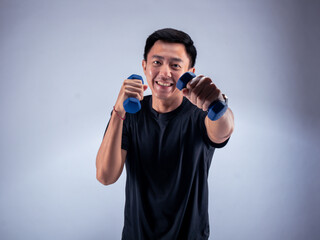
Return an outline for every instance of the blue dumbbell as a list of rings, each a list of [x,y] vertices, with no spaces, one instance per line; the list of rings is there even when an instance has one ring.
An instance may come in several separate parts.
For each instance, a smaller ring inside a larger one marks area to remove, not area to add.
[[[129,97],[123,102],[123,106],[126,112],[130,113],[134,113],[138,112],[141,108],[141,105],[139,100],[135,98],[131,97]],[[143,78],[139,75],[135,74],[133,74],[129,76],[128,79],[137,79],[142,81],[142,84],[144,84]]]
[[[226,111],[228,107],[226,103],[227,102],[219,101],[221,100],[217,100],[210,104],[210,105],[208,109],[208,116],[210,120],[214,121],[219,119]],[[180,77],[176,85],[176,87],[180,90],[181,90],[186,87],[187,83],[195,77],[197,76],[194,73],[190,72],[186,72]]]

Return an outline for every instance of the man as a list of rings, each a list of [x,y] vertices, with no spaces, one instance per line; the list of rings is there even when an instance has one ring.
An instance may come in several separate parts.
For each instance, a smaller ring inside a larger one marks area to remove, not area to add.
[[[97,179],[104,185],[115,183],[120,176],[125,163],[127,172],[126,191],[125,216],[122,239],[173,239],[208,239],[209,235],[208,202],[208,172],[215,148],[220,148],[226,145],[233,131],[234,124],[233,115],[229,108],[219,120],[211,121],[207,116],[208,106],[215,100],[225,101],[224,96],[208,76],[198,75],[188,83],[186,88],[181,91],[176,88],[176,84],[181,75],[186,72],[195,72],[196,50],[190,37],[186,33],[173,29],[161,29],[150,35],[147,40],[142,65],[148,84],[152,92],[151,96],[143,96],[143,92],[148,88],[139,80],[126,79],[123,83],[116,102],[104,137],[97,155],[96,163],[97,171]],[[126,113],[123,106],[123,102],[130,97],[138,98],[141,102],[141,110],[135,114]]]

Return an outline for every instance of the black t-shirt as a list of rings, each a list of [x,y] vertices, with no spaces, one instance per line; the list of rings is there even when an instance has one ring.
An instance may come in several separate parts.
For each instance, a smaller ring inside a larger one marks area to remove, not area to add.
[[[141,103],[142,107],[137,114],[127,114],[124,123],[122,141],[122,148],[127,150],[127,158],[125,163],[127,172],[125,214],[124,225],[122,239],[129,240],[147,240],[152,239],[174,240],[178,239],[189,240],[209,239],[208,201],[208,186],[207,179],[209,169],[215,148],[223,147],[227,142],[220,144],[212,143],[207,135],[204,121],[206,113],[192,104],[185,98],[180,106],[172,112],[160,114],[153,109],[151,96],[146,96]]]

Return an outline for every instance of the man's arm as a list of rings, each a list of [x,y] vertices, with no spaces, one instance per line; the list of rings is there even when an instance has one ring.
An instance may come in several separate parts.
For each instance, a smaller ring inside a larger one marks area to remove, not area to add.
[[[96,158],[96,176],[98,181],[105,185],[109,185],[117,181],[120,176],[122,172],[126,157],[128,151],[121,149],[122,134],[123,126],[123,121],[114,113],[113,113],[110,120],[108,127],[103,139]]]
[[[98,181],[105,185],[111,184],[117,181],[121,174],[123,170],[124,165],[127,153],[126,150],[121,149],[123,126],[123,118],[126,112],[123,107],[123,103],[127,98],[132,97],[142,100],[143,98],[143,92],[147,89],[147,85],[142,85],[141,81],[139,80],[126,79],[123,83],[115,105],[114,110],[109,123],[108,127],[97,154],[96,161],[96,176]]]
[[[213,84],[211,79],[202,75],[199,75],[189,82],[186,87],[182,91],[185,96],[195,105],[205,111],[207,111],[211,103],[218,99],[224,101],[221,91]],[[205,119],[205,124],[208,136],[212,142],[217,143],[222,143],[228,139],[231,135],[233,131],[234,127],[234,117],[232,112],[229,107],[221,118],[215,121],[210,120],[207,115]]]
[[[212,142],[217,143],[222,143],[228,139],[231,135],[233,131],[234,127],[234,117],[232,112],[230,108],[227,109],[227,110],[221,118],[215,121],[210,120],[207,115],[205,119],[205,124],[208,136]]]

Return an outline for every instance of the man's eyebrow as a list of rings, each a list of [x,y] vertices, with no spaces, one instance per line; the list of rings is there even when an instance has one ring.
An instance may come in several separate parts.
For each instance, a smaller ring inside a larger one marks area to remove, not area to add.
[[[153,55],[152,58],[163,59],[165,58],[162,56],[157,55]]]
[[[171,61],[182,62],[183,62],[183,60],[179,58],[170,58]],[[162,60],[165,58],[163,56],[155,55],[153,55],[152,58],[160,59]]]

